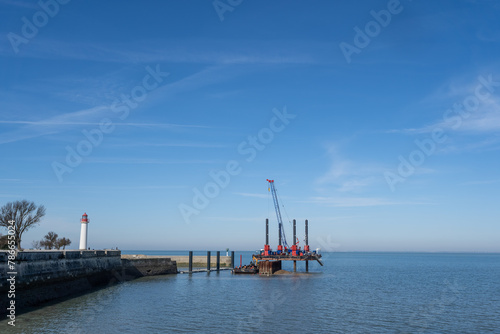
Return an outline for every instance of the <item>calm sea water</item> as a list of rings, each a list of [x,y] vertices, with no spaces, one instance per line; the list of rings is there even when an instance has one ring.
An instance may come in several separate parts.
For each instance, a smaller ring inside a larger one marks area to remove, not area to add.
[[[229,272],[184,274],[144,278],[116,285],[55,304],[42,307],[17,317],[15,330],[0,320],[0,333],[265,333],[500,333],[500,254],[432,254],[410,253],[327,253],[323,256],[325,267],[310,263],[310,274],[268,277],[248,276],[234,276]],[[141,254],[161,255],[175,252],[146,252]],[[245,264],[250,260],[251,252],[243,252]],[[304,264],[298,262],[298,269],[304,271]],[[239,264],[239,252],[235,256]],[[292,269],[289,263],[286,269]]]

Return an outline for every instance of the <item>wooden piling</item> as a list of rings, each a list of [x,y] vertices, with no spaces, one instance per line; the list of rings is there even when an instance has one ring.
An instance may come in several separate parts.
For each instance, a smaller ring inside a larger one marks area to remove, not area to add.
[[[220,270],[220,251],[217,251],[216,269],[218,273]]]
[[[207,251],[207,272],[210,272],[211,252],[209,251]]]
[[[189,273],[192,273],[193,269],[192,271],[193,265],[193,251],[189,251]]]

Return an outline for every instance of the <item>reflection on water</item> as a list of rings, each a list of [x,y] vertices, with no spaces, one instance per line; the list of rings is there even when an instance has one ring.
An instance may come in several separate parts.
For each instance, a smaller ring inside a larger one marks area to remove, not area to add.
[[[310,270],[317,274],[267,277],[249,276],[233,276],[228,270],[219,273],[149,277],[113,286],[55,304],[42,307],[17,317],[15,329],[7,325],[6,319],[0,322],[0,333],[176,333],[230,333],[241,332],[270,333],[283,332],[322,333],[451,332],[477,332],[494,331],[500,328],[500,255],[450,254],[358,253],[326,253],[324,257],[325,267],[310,263]],[[251,253],[245,253],[245,258],[250,259]],[[304,270],[299,262],[298,269]]]

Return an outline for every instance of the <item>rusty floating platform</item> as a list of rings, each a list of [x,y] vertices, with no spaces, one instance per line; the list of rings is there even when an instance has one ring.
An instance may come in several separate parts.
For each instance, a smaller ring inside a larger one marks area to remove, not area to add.
[[[258,274],[259,272],[259,267],[253,264],[249,265],[247,265],[234,268],[232,272],[234,274]]]
[[[274,254],[266,255],[262,254],[254,255],[254,258],[258,260],[259,262],[262,261],[316,261],[322,266],[324,265],[323,264],[321,260],[320,261],[321,255],[316,253],[312,253],[294,256],[286,253],[282,253],[280,254]]]

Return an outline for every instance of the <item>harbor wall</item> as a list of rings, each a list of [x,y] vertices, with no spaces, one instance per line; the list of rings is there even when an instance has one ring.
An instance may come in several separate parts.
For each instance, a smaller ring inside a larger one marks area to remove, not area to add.
[[[130,277],[135,277],[150,276],[170,274],[177,274],[177,267],[176,262],[169,257],[163,256],[154,257],[134,258],[130,258],[122,256],[121,262],[122,264],[122,271],[125,276]]]
[[[162,258],[168,258],[177,263],[177,267],[188,267],[189,260],[189,256],[170,255],[166,256],[146,255],[137,254],[135,255],[122,255],[122,259],[141,259],[145,258],[149,259]],[[207,263],[207,255],[194,255],[193,258],[193,267],[206,267]],[[224,256],[220,255],[220,265],[222,268],[231,266],[231,256]],[[217,259],[215,253],[211,253],[211,257],[210,260],[212,268],[215,268]]]
[[[193,256],[193,267],[206,267],[207,263],[207,256],[205,255],[200,256],[196,255],[197,256]],[[189,256],[171,256],[171,258],[177,262],[179,266],[187,267],[189,262]],[[220,256],[220,267],[230,267],[231,263],[231,256]],[[212,268],[215,268],[217,259],[215,254],[212,253],[210,260]]]
[[[27,307],[36,305],[50,300],[82,293],[96,287],[110,285],[144,276],[177,273],[176,263],[166,258],[160,259],[122,260],[120,250],[47,250],[45,251],[23,251],[16,254],[15,259],[9,262],[9,251],[0,251],[0,313],[4,313],[12,298],[7,298],[14,288],[16,310],[21,310]]]

